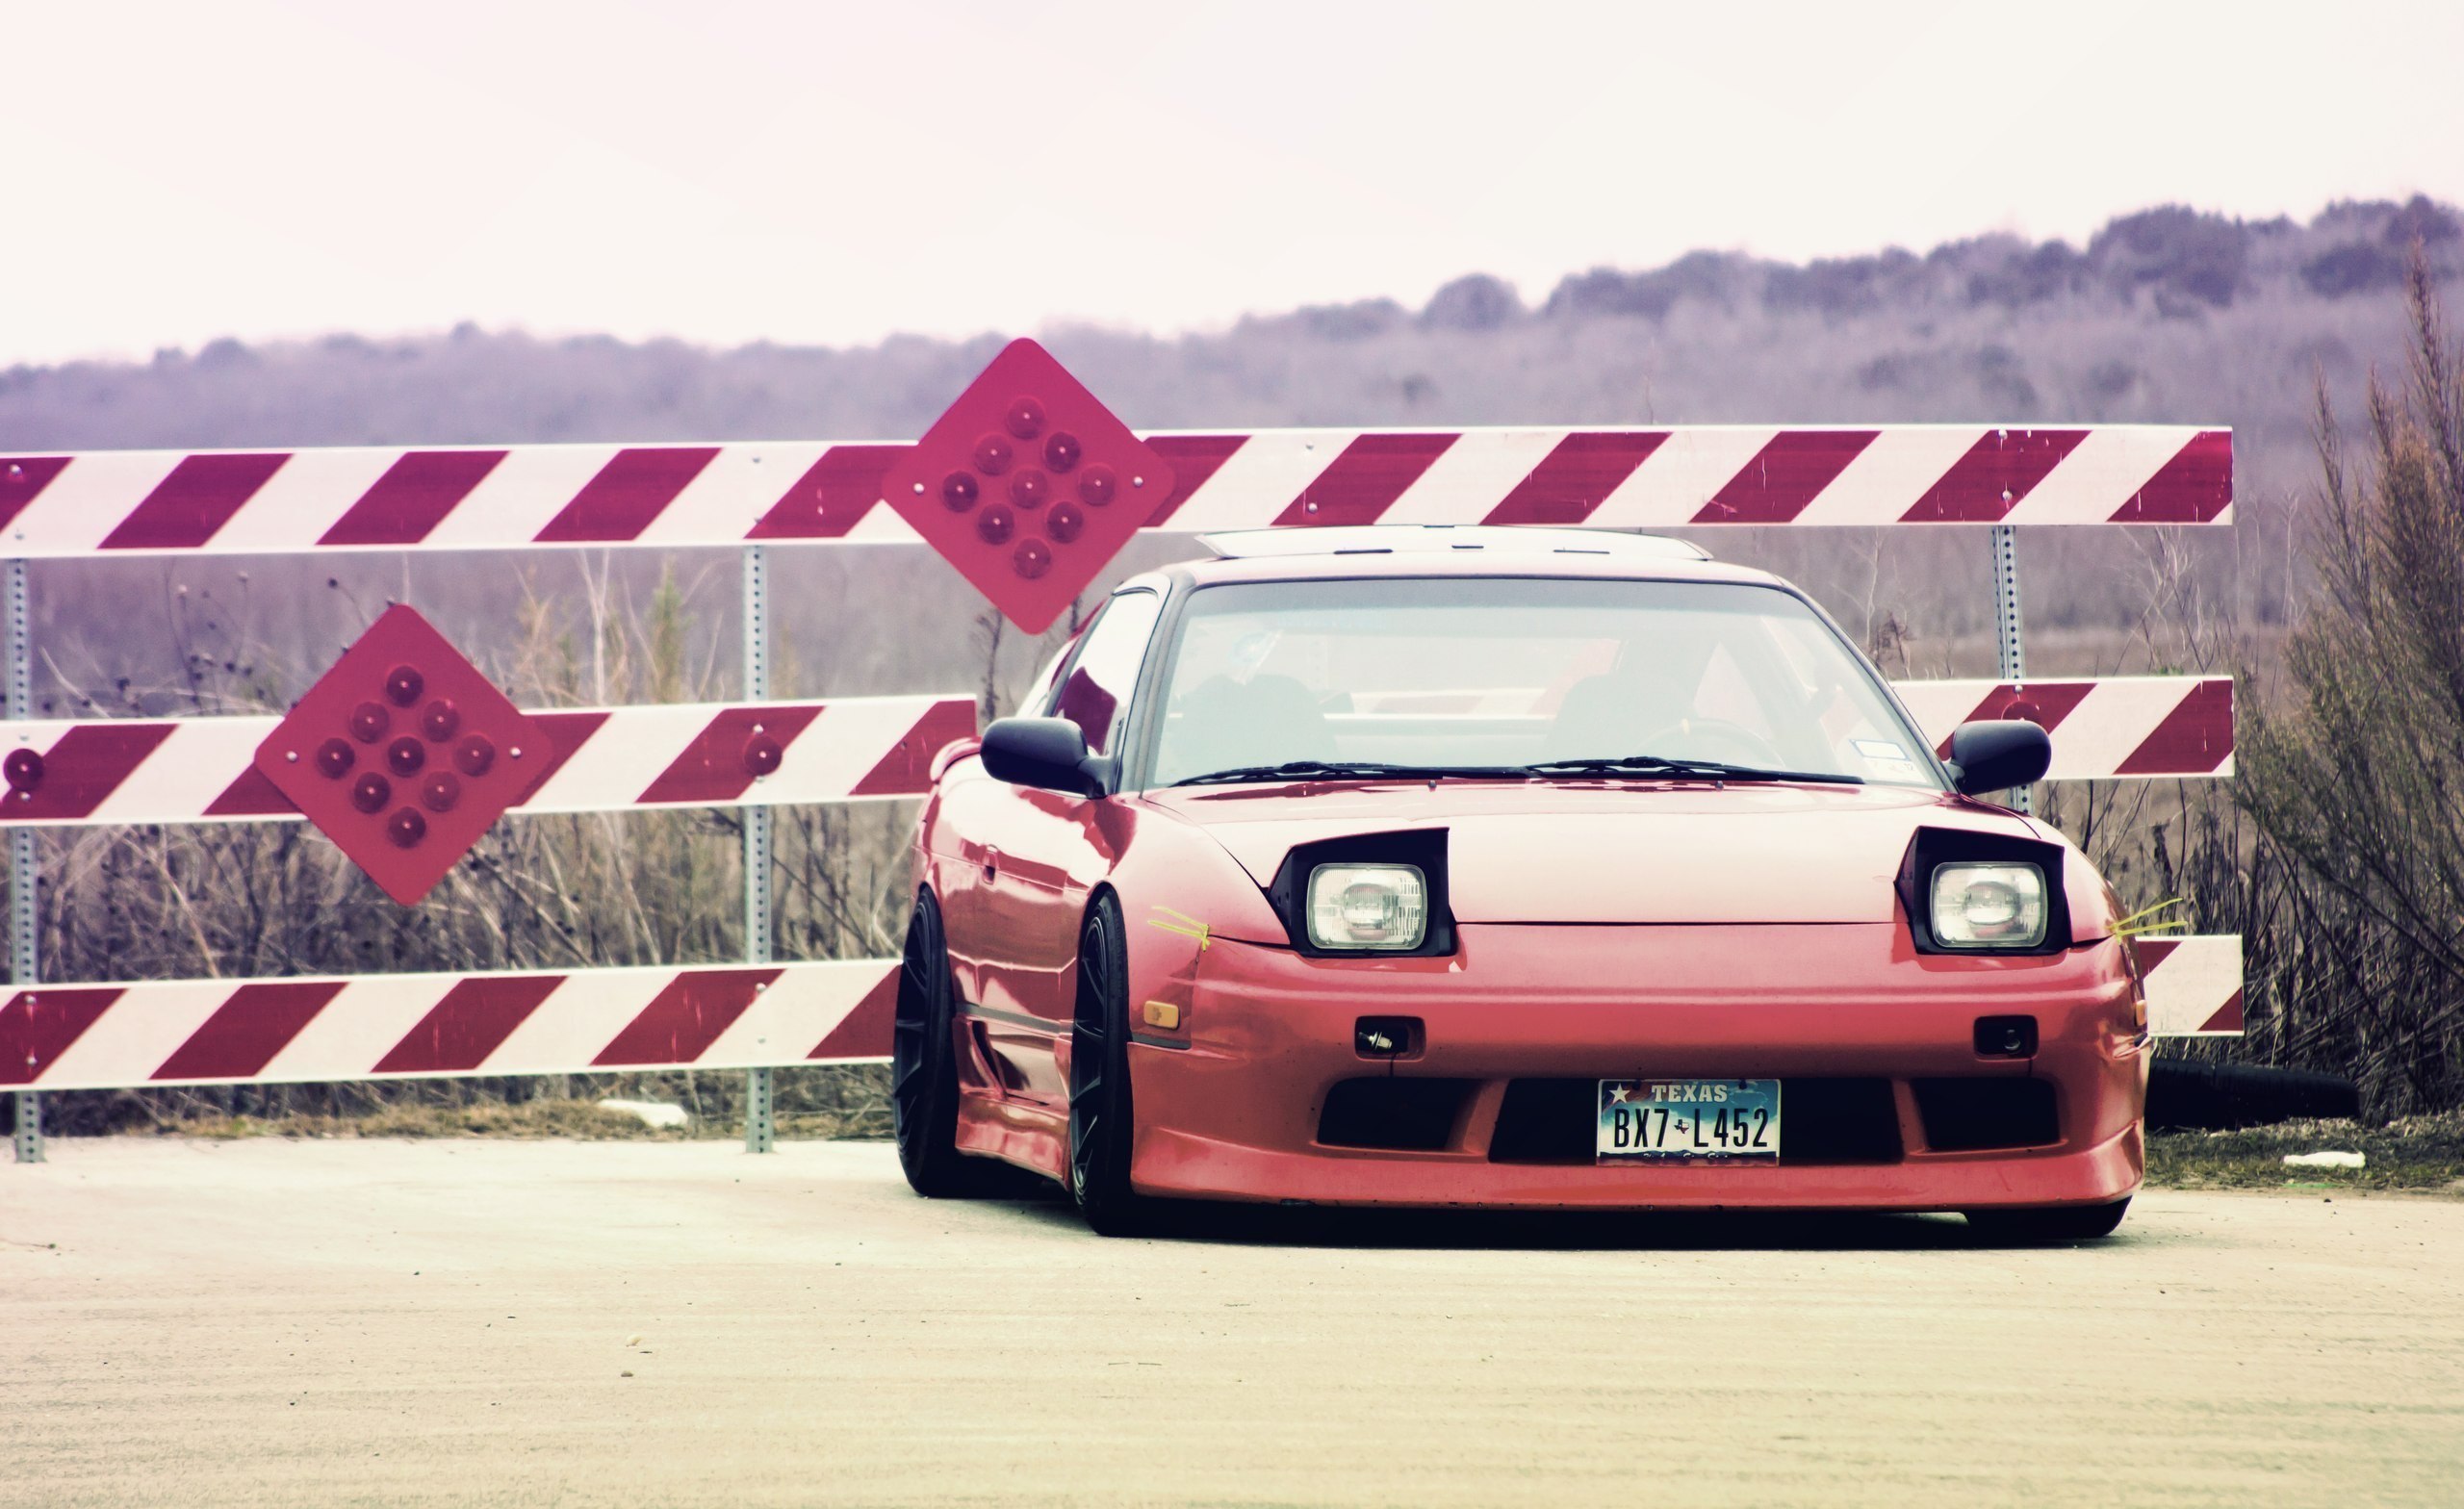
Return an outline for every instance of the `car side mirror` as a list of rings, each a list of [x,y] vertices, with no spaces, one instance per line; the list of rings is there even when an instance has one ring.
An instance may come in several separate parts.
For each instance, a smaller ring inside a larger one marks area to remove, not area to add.
[[[2030,785],[2043,777],[2050,765],[2052,749],[2048,732],[2039,725],[2025,720],[1992,720],[1964,723],[1955,729],[1950,741],[1949,764],[1956,791],[1970,795]]]
[[[1090,754],[1081,727],[1065,718],[1014,717],[994,721],[983,735],[980,757],[987,772],[1004,782],[1086,796],[1098,795],[1104,791],[1104,762]]]

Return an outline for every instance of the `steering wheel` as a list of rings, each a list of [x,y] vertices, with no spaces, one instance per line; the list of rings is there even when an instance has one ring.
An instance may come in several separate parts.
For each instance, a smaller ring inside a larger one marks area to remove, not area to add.
[[[1626,753],[1654,754],[1674,758],[1699,758],[1732,764],[1778,768],[1789,762],[1773,742],[1732,720],[1690,716],[1658,729],[1645,738],[1638,749]]]

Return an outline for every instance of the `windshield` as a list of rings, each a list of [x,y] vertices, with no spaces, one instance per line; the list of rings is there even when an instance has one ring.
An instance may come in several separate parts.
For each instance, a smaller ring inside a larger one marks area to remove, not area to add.
[[[1782,590],[1723,583],[1435,577],[1234,584],[1199,589],[1189,602],[1173,651],[1150,784],[1167,785],[1230,771],[1259,772],[1292,762],[1479,769],[1568,766],[1539,774],[1580,775],[1585,765],[1642,757],[1938,788],[1938,777],[1862,663],[1807,604]]]

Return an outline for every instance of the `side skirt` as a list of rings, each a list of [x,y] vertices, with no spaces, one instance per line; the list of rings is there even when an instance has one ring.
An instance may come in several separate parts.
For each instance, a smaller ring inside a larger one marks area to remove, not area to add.
[[[993,1157],[1056,1181],[1065,1180],[1067,1164],[1067,1115],[1015,1101],[996,1101],[977,1093],[962,1092],[957,1116],[955,1145],[966,1154]]]

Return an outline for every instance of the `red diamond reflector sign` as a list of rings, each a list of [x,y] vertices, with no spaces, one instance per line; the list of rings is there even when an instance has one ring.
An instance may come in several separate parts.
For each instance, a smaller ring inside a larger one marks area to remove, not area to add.
[[[885,500],[1022,630],[1040,633],[1088,586],[1173,489],[1173,473],[1163,458],[1138,439],[1036,342],[1023,339],[1012,342],[884,478]]]
[[[380,616],[294,707],[255,753],[254,766],[397,903],[414,906],[465,856],[486,830],[536,783],[552,747],[543,729],[516,707],[412,607],[397,603]]]

